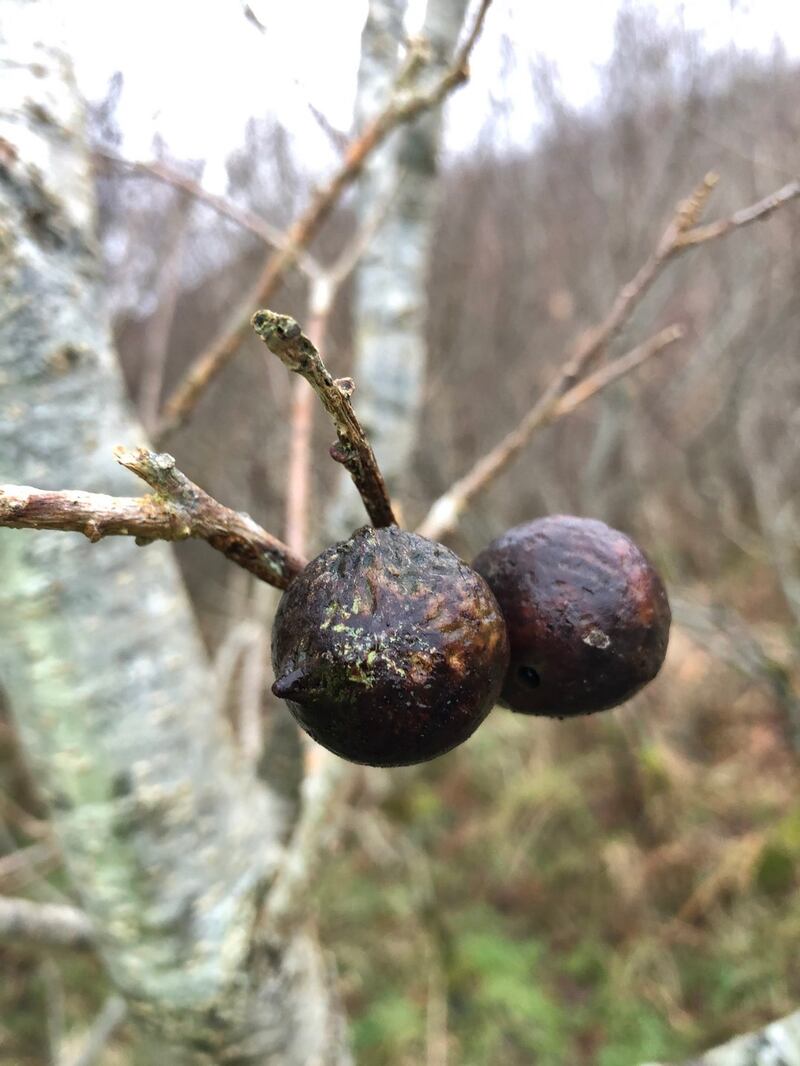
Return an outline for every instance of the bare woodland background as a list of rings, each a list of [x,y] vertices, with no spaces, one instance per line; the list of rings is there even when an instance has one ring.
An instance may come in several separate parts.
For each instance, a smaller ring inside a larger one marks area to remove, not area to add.
[[[762,225],[700,250],[673,266],[639,308],[630,335],[679,321],[688,333],[681,344],[538,438],[465,517],[450,543],[467,559],[507,526],[549,511],[595,515],[633,534],[667,575],[676,619],[667,664],[659,680],[626,708],[585,721],[558,723],[495,712],[467,746],[429,765],[400,771],[358,771],[335,849],[326,861],[309,906],[338,969],[358,1061],[373,1066],[426,1062],[623,1066],[646,1060],[672,1061],[794,1010],[800,1002],[800,513],[800,213],[792,207]],[[721,175],[711,214],[725,214],[781,185],[800,170],[800,67],[777,47],[771,57],[706,53],[697,38],[631,6],[618,16],[614,54],[603,74],[603,105],[577,114],[560,97],[557,80],[544,64],[529,71],[548,123],[528,148],[506,144],[502,106],[478,134],[473,152],[444,160],[428,288],[426,393],[403,499],[408,524],[529,408],[571,337],[598,318],[652,247],[676,203],[711,168]],[[100,219],[118,347],[131,394],[145,423],[250,282],[264,255],[259,241],[184,192],[97,156]],[[193,421],[166,442],[186,473],[215,496],[282,530],[291,382],[252,338],[203,399]],[[85,1025],[106,994],[98,967],[89,960],[1,948],[0,1058],[20,1066],[47,1062],[45,1017],[62,1010],[67,1026]],[[65,882],[9,718],[0,719],[0,892],[34,894]],[[229,168],[229,196],[283,228],[306,200],[310,184],[287,132],[264,117],[253,121]],[[253,610],[247,579],[204,545],[186,544],[176,549],[210,650]],[[324,355],[337,374],[349,372],[352,290],[346,285],[335,307]],[[336,490],[337,469],[326,458],[330,427],[316,419],[312,496],[317,517]],[[354,227],[352,204],[344,201],[313,247],[319,259],[331,258]],[[117,152],[116,85],[91,120],[94,147]],[[306,321],[304,284],[295,278],[270,303]],[[202,182],[202,161],[170,159],[167,163]],[[128,1062],[124,1028],[103,1061]],[[286,713],[270,705],[268,730]]]

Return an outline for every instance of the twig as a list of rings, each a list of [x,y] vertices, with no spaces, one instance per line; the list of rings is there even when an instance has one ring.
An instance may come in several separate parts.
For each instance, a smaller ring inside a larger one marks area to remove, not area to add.
[[[89,950],[93,945],[94,934],[92,924],[86,915],[79,908],[58,904],[36,903],[25,899],[0,896],[0,941],[5,942],[32,944],[38,947]]]
[[[468,59],[482,28],[491,0],[482,1],[472,29],[451,65],[435,85],[425,91],[408,91],[408,72],[402,72],[384,110],[368,123],[346,151],[341,166],[324,187],[317,191],[307,208],[288,229],[280,246],[266,262],[259,277],[235,314],[230,327],[197,358],[165,404],[159,432],[159,440],[186,422],[207,387],[236,353],[246,333],[251,308],[267,302],[285,273],[296,261],[300,252],[307,247],[345,190],[360,173],[367,159],[395,128],[414,119],[423,112],[441,104],[445,98],[468,79]]]
[[[208,207],[217,214],[235,223],[273,248],[282,248],[285,242],[285,234],[277,227],[273,226],[257,213],[238,205],[229,199],[206,190],[200,182],[185,175],[176,169],[160,161],[130,160],[105,148],[95,148],[94,157],[107,161],[136,175],[152,178],[179,190]],[[302,266],[302,255],[297,262]]]
[[[269,246],[278,249],[285,248],[287,241],[286,233],[270,223],[259,214],[237,204],[228,198],[210,192],[198,181],[185,175],[161,161],[130,160],[105,148],[96,148],[93,153],[96,158],[113,163],[133,174],[152,178],[176,188],[253,235]],[[327,277],[339,285],[350,272],[384,218],[397,190],[393,190],[383,203],[379,204],[364,226],[348,245],[332,266],[328,267],[304,249],[298,249],[294,264],[309,278],[316,281]]]
[[[285,931],[296,921],[306,917],[308,909],[308,888],[313,882],[324,852],[322,841],[324,837],[335,834],[336,828],[333,812],[341,811],[342,805],[337,794],[351,781],[352,766],[317,745],[309,745],[306,749],[306,768],[301,788],[302,812],[280,866],[280,870],[267,897],[262,919],[265,928],[271,931],[278,929]]]
[[[220,644],[213,659],[213,666],[219,702],[219,709],[222,714],[227,713],[236,675],[239,670],[243,656],[247,653],[257,638],[261,627],[248,618],[232,625]]]
[[[606,317],[595,327],[584,334],[565,357],[558,372],[523,421],[433,504],[419,529],[419,533],[437,540],[455,528],[461,514],[473,499],[488,486],[529,441],[535,431],[548,422],[548,418],[555,405],[578,381],[592,363],[601,356],[629,320],[634,310],[668,263],[686,250],[722,237],[738,229],[764,219],[781,206],[800,196],[800,181],[791,182],[769,196],[725,219],[701,226],[699,220],[718,177],[710,172],[688,199],[679,204],[674,216],[653,252],[632,279],[619,290]]]
[[[292,391],[287,479],[285,540],[291,549],[301,554],[306,551],[310,492],[311,443],[313,423],[313,393],[305,380],[297,380]],[[353,270],[386,217],[398,190],[394,188],[381,200],[328,269],[315,264],[313,271],[309,272],[310,288],[308,303],[309,317],[306,334],[318,351],[325,348],[328,326],[337,293]]]
[[[640,345],[580,381],[555,402],[546,423],[549,424],[573,412],[576,408],[619,379],[632,371],[673,343],[685,336],[684,327],[673,323]]]
[[[313,425],[313,392],[308,382],[300,376],[294,383],[292,391],[287,469],[286,522],[285,534],[287,543],[291,549],[299,553],[306,552],[308,527],[311,480],[311,449]],[[328,322],[336,286],[324,276],[310,281],[308,335],[317,351],[325,346]]]
[[[23,885],[36,878],[42,871],[46,872],[59,864],[60,857],[53,842],[49,840],[40,842],[12,851],[8,854],[0,857],[0,882],[12,880],[17,890]]]
[[[62,1066],[92,1066],[99,1061],[101,1055],[116,1030],[124,1020],[127,1014],[127,1005],[121,997],[113,995],[107,998],[101,1010],[95,1019],[85,1038],[83,1045],[73,1056],[63,1061]]]
[[[246,649],[243,661],[238,710],[237,735],[239,745],[248,765],[255,766],[261,755],[264,743],[264,732],[262,712],[264,694],[266,690],[266,667],[269,660],[269,638],[263,627],[258,627],[258,631],[251,645]]]
[[[787,667],[770,654],[753,628],[732,608],[718,604],[704,605],[670,592],[670,598],[673,620],[686,628],[696,642],[717,658],[731,666],[752,681],[769,689],[781,708],[784,731],[789,748],[800,753],[800,694]]]
[[[333,379],[311,341],[303,334],[299,325],[293,318],[267,310],[260,310],[253,315],[252,323],[256,332],[271,351],[291,370],[303,376],[316,392],[333,422],[339,441],[331,447],[331,456],[346,467],[353,480],[374,526],[383,527],[396,524],[387,490],[373,451],[353,410],[350,397],[354,387],[350,378]]]
[[[134,536],[139,544],[160,540],[176,541],[191,538],[202,539],[237,564],[267,583],[283,588],[304,568],[305,561],[264,530],[247,515],[225,507],[207,494],[177,469],[172,455],[154,453],[142,448],[131,450],[120,447],[114,450],[118,462],[148,483],[155,492],[140,498],[120,497],[70,490],[52,492],[24,486],[0,485],[0,527],[57,530],[82,532],[93,543],[108,535]]]
[[[785,184],[782,188],[753,204],[736,212],[728,218],[694,228],[682,235],[679,242],[681,250],[699,244],[723,237],[735,229],[742,228],[766,218],[783,205],[800,196],[800,179]]]
[[[148,432],[154,428],[158,416],[169,347],[169,340],[181,290],[181,269],[185,251],[187,232],[193,204],[191,196],[180,192],[170,226],[171,232],[164,242],[156,284],[161,294],[156,310],[150,320],[144,347],[141,355],[142,367],[137,396],[137,406],[143,423]]]
[[[38,967],[39,975],[42,985],[49,1066],[60,1066],[62,1044],[64,1029],[64,987],[59,968],[51,956],[45,955],[41,960]]]
[[[683,336],[684,332],[680,326],[673,325],[661,331],[639,346],[580,381],[561,396],[549,389],[516,427],[510,432],[462,478],[455,482],[447,493],[438,499],[417,531],[420,535],[438,540],[455,526],[464,507],[498,475],[528,443],[536,431],[552,424],[652,357]]]
[[[306,546],[309,516],[311,449],[313,422],[313,392],[306,381],[299,379],[293,383],[291,403],[289,450],[287,465],[286,519],[285,534],[287,544],[293,551],[303,552]],[[316,341],[324,336],[324,331],[312,332],[313,316],[309,323],[309,331]]]
[[[319,281],[326,281],[333,292],[327,303],[332,304],[332,298],[356,267],[385,221],[402,185],[406,172],[400,171],[396,181],[376,202],[354,234],[350,238],[330,267],[320,267]]]

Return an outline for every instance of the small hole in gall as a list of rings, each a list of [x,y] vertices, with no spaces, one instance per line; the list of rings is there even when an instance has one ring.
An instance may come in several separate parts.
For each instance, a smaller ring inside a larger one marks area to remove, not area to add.
[[[521,681],[529,687],[534,688],[538,687],[540,683],[540,678],[539,674],[534,668],[527,666],[523,666],[518,669],[518,675]]]

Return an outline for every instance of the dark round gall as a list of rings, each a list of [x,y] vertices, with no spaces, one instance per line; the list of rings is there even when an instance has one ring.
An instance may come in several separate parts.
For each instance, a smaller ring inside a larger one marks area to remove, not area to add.
[[[597,520],[561,515],[545,517],[510,529],[479,554],[472,566],[485,577],[499,603],[507,624],[511,657],[500,700],[505,706],[522,713],[562,717],[597,712],[625,702],[656,676],[666,656],[671,617],[670,607],[661,578],[637,545],[626,535]]]
[[[276,679],[272,692],[284,699],[301,726],[321,745],[349,761],[377,766],[397,766],[423,762],[445,753],[467,739],[488,714],[498,698],[509,660],[506,626],[494,597],[485,581],[446,547],[395,527],[376,529],[364,526],[348,540],[327,548],[292,582],[280,602],[273,631],[272,656]]]

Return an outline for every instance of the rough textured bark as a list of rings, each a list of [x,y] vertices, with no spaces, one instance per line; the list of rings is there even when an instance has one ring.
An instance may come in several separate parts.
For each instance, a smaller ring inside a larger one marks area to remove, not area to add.
[[[257,926],[263,894],[280,862],[284,814],[280,801],[248,771],[215,709],[209,667],[174,560],[163,543],[140,549],[125,538],[92,547],[79,534],[0,531],[0,675],[35,774],[46,798],[71,879],[97,934],[99,951],[114,984],[129,1001],[134,1016],[159,1042],[158,1062],[306,1065],[347,1063],[339,1018],[328,997],[326,969],[312,940],[300,933],[284,941]],[[0,47],[0,218],[0,479],[58,486],[77,484],[109,493],[134,492],[135,481],[113,463],[112,445],[139,442],[143,433],[127,413],[102,301],[102,276],[93,235],[92,187],[81,106],[64,57],[46,43],[52,26],[46,5],[4,0]]]
[[[354,405],[368,435],[392,496],[399,491],[414,446],[426,358],[425,326],[429,255],[434,216],[438,202],[437,158],[442,126],[442,108],[424,114],[374,154],[361,180],[359,207],[363,220],[396,188],[396,192],[380,227],[357,268],[354,313],[355,382]],[[405,7],[403,0],[372,0],[362,39],[362,59],[359,77],[359,104],[367,113],[385,93],[391,69],[386,63],[396,59],[396,45]],[[431,56],[417,84],[436,81],[452,60],[467,6],[467,0],[428,0],[422,35],[431,45]],[[345,536],[361,519],[349,485],[341,484],[335,511],[336,532]]]
[[[755,1032],[739,1037],[719,1047],[713,1049],[683,1064],[683,1066],[800,1066],[800,1010],[774,1022]],[[645,1066],[658,1066],[658,1064],[645,1064]]]

